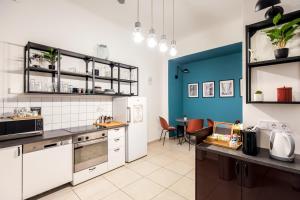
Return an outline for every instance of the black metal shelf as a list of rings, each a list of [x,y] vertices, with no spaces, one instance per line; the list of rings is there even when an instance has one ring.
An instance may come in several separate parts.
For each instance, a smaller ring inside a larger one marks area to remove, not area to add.
[[[111,94],[101,93],[95,94],[83,93],[70,93],[58,92],[54,92],[38,91],[29,91],[25,93],[30,94],[45,94],[58,95],[62,95],[79,96],[87,96],[85,95],[90,96],[118,96],[127,97],[132,96],[136,96],[138,95],[122,94],[117,93],[115,94]]]
[[[29,67],[25,70],[30,71],[38,72],[45,73],[49,73],[54,74],[52,73],[57,73],[57,70],[53,70],[45,68],[39,67]]]
[[[269,60],[257,62],[249,63],[249,67],[257,67],[273,65],[283,64],[287,63],[298,62],[300,61],[300,56],[293,56],[295,57],[291,57],[279,59]]]
[[[280,59],[275,59],[256,62],[250,63],[250,55],[248,50],[251,49],[251,38],[256,32],[264,29],[269,28],[274,26],[273,22],[269,19],[270,20],[265,20],[254,24],[248,25],[247,24],[245,28],[246,38],[246,45],[245,49],[246,53],[246,103],[249,104],[300,104],[300,102],[298,101],[290,102],[286,102],[268,101],[258,102],[252,101],[252,96],[251,92],[252,92],[251,86],[252,82],[252,70],[253,68],[270,66],[275,65],[291,63],[300,62],[300,56],[296,56]],[[300,17],[300,10],[293,12],[284,15],[280,21],[279,25],[286,23],[292,20]]]
[[[49,94],[82,95],[90,95],[113,96],[138,96],[139,91],[137,86],[136,92],[132,91],[132,83],[138,83],[139,72],[137,67],[95,57],[74,52],[58,48],[48,46],[31,42],[28,42],[24,50],[24,93],[37,94]],[[85,94],[65,93],[60,92],[61,80],[61,76],[65,76],[85,78],[85,91],[88,91],[90,88],[89,83],[92,82],[92,91],[95,91],[95,80],[109,81],[111,89],[114,89],[114,82],[118,82],[117,94],[104,94],[106,93],[97,94],[93,92],[92,94],[88,93]],[[58,62],[57,60],[56,70],[52,70],[40,67],[30,66],[30,53],[31,49],[46,52],[50,50],[50,49],[54,49],[58,56]],[[31,72],[47,73],[52,75],[52,84],[57,86],[57,92],[31,91],[29,81]],[[83,60],[86,65],[86,73],[80,73],[62,70],[61,63],[62,56],[66,56],[74,58]],[[95,76],[95,63],[100,63],[109,66],[111,71],[111,77],[99,76]],[[120,78],[120,69],[122,68],[129,70],[131,76],[133,72],[131,71],[136,70],[137,80],[128,80]],[[130,94],[121,94],[120,91],[121,83],[130,83]],[[114,68],[118,68],[117,72],[118,78],[114,78]],[[92,62],[92,73],[89,67],[89,62]],[[93,74],[88,73],[90,72]]]
[[[61,76],[62,75],[71,76],[77,77],[81,77],[85,78],[89,76],[88,74],[83,74],[74,72],[64,71],[60,71]]]

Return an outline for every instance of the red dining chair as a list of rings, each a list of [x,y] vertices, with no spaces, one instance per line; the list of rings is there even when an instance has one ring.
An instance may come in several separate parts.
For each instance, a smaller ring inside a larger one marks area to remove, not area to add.
[[[164,146],[165,141],[166,133],[169,132],[175,131],[176,129],[175,127],[169,126],[168,122],[162,117],[159,117],[161,126],[162,128],[160,139],[160,141],[164,132],[163,144]]]
[[[214,121],[210,119],[207,119],[208,127],[213,127],[214,125]]]
[[[186,133],[188,135],[189,143],[189,149],[190,151],[191,140],[191,136],[198,132],[202,129],[203,129],[204,120],[202,119],[191,119],[188,121]]]

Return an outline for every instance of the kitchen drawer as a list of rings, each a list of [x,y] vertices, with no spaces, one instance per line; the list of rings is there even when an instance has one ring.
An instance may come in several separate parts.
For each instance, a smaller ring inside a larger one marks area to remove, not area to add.
[[[108,169],[111,170],[121,166],[125,164],[125,147],[117,147],[119,148],[111,149],[109,150],[108,155]]]
[[[77,172],[73,174],[73,178],[72,185],[76,185],[83,182],[88,180],[105,173],[108,171],[108,163],[106,162],[99,165]]]
[[[125,146],[125,137],[118,136],[120,137],[115,137],[112,139],[108,141],[108,147],[109,151],[111,148],[112,150],[120,147],[124,148]]]
[[[119,128],[109,129],[108,132],[108,140],[112,140],[116,138],[123,137],[125,137],[125,127],[121,127]]]

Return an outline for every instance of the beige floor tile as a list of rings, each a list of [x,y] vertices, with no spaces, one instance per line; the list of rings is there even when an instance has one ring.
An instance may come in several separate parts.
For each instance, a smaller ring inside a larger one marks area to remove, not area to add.
[[[43,197],[39,198],[36,199],[40,200],[80,200],[76,194],[71,190],[67,190],[69,191],[59,191]]]
[[[170,187],[170,191],[171,190],[176,193],[190,200],[195,200],[195,181],[191,179],[185,177],[183,178]]]
[[[98,200],[105,197],[114,192],[118,190],[118,188],[116,187],[111,183],[105,179],[101,177],[99,177],[94,179],[93,179],[90,181],[79,185],[73,188],[74,192],[79,196],[81,200]]]
[[[142,177],[143,176],[141,176],[133,171],[125,167],[124,167],[117,169],[106,174],[104,176],[107,180],[111,182],[115,185],[120,188],[122,188],[127,185],[136,181]]]
[[[102,200],[132,200],[132,198],[131,198],[125,193],[120,190],[117,191],[105,198]]]
[[[152,199],[155,200],[184,200],[186,199],[173,192],[169,190],[166,190],[164,191],[154,198]]]
[[[151,199],[163,191],[164,189],[163,187],[153,182],[146,178],[144,178],[127,186],[122,189],[125,192],[131,197],[135,200],[147,200]]]
[[[146,177],[148,178],[154,182],[161,185],[165,187],[168,187],[173,184],[181,178],[183,176],[171,171],[164,168],[160,168],[162,169],[157,170]]]
[[[162,167],[174,161],[175,160],[167,156],[163,155],[158,155],[160,156],[155,156],[148,159],[148,161],[160,166],[162,166]]]
[[[143,161],[145,162],[140,162],[132,165],[126,166],[130,169],[134,171],[143,176],[149,175],[149,174],[158,169],[162,167],[160,166],[159,166],[148,161]]]
[[[192,165],[190,165],[184,162],[180,161],[177,160],[177,161],[172,162],[165,166],[165,168],[173,171],[182,175],[185,175],[195,167]]]
[[[192,169],[187,175],[186,173],[186,177],[187,177],[191,179],[195,180],[195,169]]]

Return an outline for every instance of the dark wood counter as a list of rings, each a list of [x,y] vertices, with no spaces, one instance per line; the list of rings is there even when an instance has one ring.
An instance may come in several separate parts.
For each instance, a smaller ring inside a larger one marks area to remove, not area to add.
[[[243,153],[241,149],[239,150],[233,150],[225,148],[207,144],[202,143],[197,146],[197,149],[205,152],[209,152],[224,156],[229,157],[240,160],[269,167],[293,173],[300,174],[300,155],[296,155],[296,157],[295,162],[292,163],[280,161],[272,159],[269,155],[269,151],[266,149],[261,148],[258,154],[259,155],[253,156],[247,155]]]
[[[43,135],[36,136],[24,138],[16,139],[12,140],[0,141],[0,148],[4,148],[8,147],[22,145],[37,142],[45,140],[53,139],[58,138],[66,138],[81,134],[85,134],[83,133],[73,133],[68,131],[64,129],[59,129],[57,130],[45,131]],[[122,126],[117,126],[106,128],[99,128],[98,131],[124,127],[128,125],[120,125]],[[83,127],[79,127],[77,128],[81,128]],[[76,126],[75,128],[72,129],[76,129]]]

